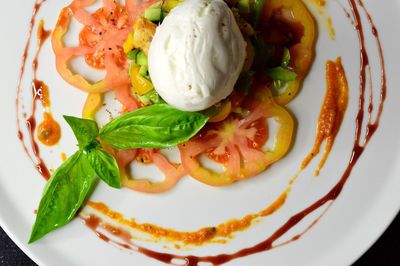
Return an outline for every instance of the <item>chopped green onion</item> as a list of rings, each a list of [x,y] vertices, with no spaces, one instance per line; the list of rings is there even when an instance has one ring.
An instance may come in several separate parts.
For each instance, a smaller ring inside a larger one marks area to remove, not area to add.
[[[270,78],[274,80],[287,81],[291,81],[296,79],[297,75],[295,72],[291,71],[280,66],[279,67],[271,68],[267,69],[267,74]]]

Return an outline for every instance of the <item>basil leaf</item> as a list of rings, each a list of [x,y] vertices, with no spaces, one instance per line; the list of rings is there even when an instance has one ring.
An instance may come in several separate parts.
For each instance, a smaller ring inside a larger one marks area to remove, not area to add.
[[[118,165],[114,157],[108,153],[103,151],[99,149],[93,149],[87,153],[87,157],[91,166],[94,170],[98,177],[102,179],[106,183],[110,186],[114,188],[121,188],[121,184],[119,170]]]
[[[296,79],[297,75],[295,72],[289,70],[282,67],[277,67],[268,69],[267,68],[267,72],[268,76],[274,80],[287,81],[291,81]]]
[[[74,134],[78,141],[79,146],[81,149],[85,149],[89,146],[98,146],[94,144],[97,143],[96,138],[97,137],[99,133],[99,129],[97,123],[93,120],[85,119],[81,119],[76,117],[68,116],[64,116],[64,118],[73,130]]]
[[[77,211],[81,207],[91,188],[94,178],[94,172],[83,152],[78,151],[59,167],[48,182],[43,193],[39,206],[35,223],[33,227],[29,243],[31,243],[38,240],[48,233],[66,224],[74,218]]]
[[[178,110],[166,104],[157,104],[134,111],[121,116],[104,126],[100,132],[100,139],[107,144],[118,149],[143,148],[166,148],[171,147],[188,140],[193,136],[206,124],[208,117],[199,113],[193,112],[187,112]]]

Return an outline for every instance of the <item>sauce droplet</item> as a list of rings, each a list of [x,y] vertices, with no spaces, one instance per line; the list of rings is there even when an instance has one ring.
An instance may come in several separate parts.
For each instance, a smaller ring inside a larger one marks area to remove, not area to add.
[[[47,146],[53,146],[58,143],[61,137],[61,130],[60,126],[53,118],[51,114],[52,113],[45,112],[44,115],[44,119],[39,125],[37,131],[37,137],[40,142]]]

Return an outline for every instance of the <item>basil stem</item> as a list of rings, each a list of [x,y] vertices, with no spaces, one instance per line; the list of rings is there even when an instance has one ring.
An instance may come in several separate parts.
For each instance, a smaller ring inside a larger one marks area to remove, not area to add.
[[[88,146],[93,146],[93,143],[96,139],[99,133],[99,129],[97,124],[96,121],[86,119],[82,119],[70,116],[64,116],[64,118],[72,129],[77,140],[80,148],[83,149],[88,148]]]

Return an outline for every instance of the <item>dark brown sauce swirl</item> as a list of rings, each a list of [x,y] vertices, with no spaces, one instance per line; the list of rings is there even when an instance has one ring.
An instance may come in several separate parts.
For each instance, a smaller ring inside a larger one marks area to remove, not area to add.
[[[32,162],[34,163],[37,170],[45,179],[49,179],[51,175],[46,165],[40,155],[39,147],[34,137],[34,133],[36,128],[37,123],[35,118],[36,108],[36,103],[38,100],[43,102],[43,89],[45,86],[44,82],[37,80],[36,76],[38,65],[38,60],[39,54],[44,43],[50,35],[49,31],[44,30],[43,26],[43,22],[40,23],[37,36],[38,38],[38,44],[35,56],[32,63],[32,66],[34,78],[31,85],[32,97],[32,105],[30,114],[28,118],[26,118],[25,125],[28,131],[29,137],[29,141],[33,154],[33,156],[29,153],[27,144],[24,141],[24,136],[21,129],[20,119],[19,117],[20,107],[19,98],[22,92],[22,79],[24,75],[27,61],[28,53],[32,36],[33,29],[35,25],[36,17],[45,0],[37,0],[34,5],[30,25],[28,37],[24,50],[17,89],[16,101],[17,123],[17,128],[18,132],[17,135],[21,142],[26,153]]]

